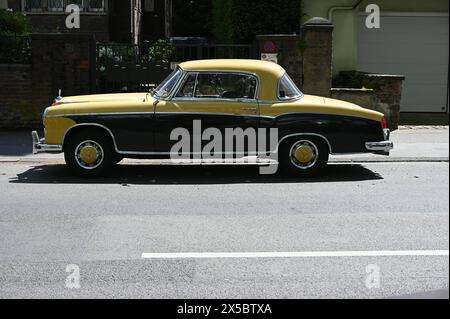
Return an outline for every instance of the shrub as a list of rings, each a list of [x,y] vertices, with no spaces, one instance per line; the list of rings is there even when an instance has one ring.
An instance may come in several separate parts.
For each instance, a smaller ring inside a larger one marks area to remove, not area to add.
[[[31,32],[31,27],[26,17],[20,13],[16,12],[9,11],[4,9],[0,9],[0,35],[22,35],[27,34]]]
[[[343,71],[339,72],[336,76],[333,77],[332,86],[336,88],[362,88],[363,86],[363,81],[365,73],[363,72],[356,71],[352,70],[353,71]]]
[[[213,33],[217,42],[228,43],[247,43],[253,41],[256,34],[273,34],[282,33],[287,34],[298,33],[300,29],[301,7],[301,0],[285,0],[281,1],[265,0],[213,0]]]

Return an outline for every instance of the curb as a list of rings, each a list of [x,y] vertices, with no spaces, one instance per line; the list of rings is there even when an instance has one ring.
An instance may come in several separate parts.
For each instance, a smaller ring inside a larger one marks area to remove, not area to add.
[[[380,159],[374,158],[357,158],[349,159],[351,158],[330,159],[329,163],[333,164],[334,163],[426,163],[430,163],[449,162],[449,157],[419,157],[415,158],[401,157],[396,158],[391,158],[387,159],[381,158]],[[64,163],[64,159],[54,158],[38,158],[34,159],[12,158],[9,159],[5,158],[0,158],[0,163],[26,164],[29,163]],[[138,160],[129,159],[123,163],[129,164],[168,165],[172,165],[175,163],[170,163],[166,161],[148,160]],[[198,165],[208,165],[208,163],[195,164]],[[238,163],[232,163],[235,164],[240,164]]]

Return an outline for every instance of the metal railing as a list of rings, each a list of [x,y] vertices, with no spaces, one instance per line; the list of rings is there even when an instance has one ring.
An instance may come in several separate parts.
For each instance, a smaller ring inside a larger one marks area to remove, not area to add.
[[[254,58],[254,45],[239,44],[235,45],[229,44],[173,44],[145,43],[140,45],[122,44],[97,44],[97,62],[117,63],[124,62],[144,63],[149,62],[182,62],[191,60],[208,59],[220,59],[224,58],[245,59]]]
[[[245,59],[254,58],[254,45],[203,44],[185,44],[165,42],[157,42],[155,43],[144,43],[139,45],[125,44],[97,44],[96,61],[96,88],[97,92],[139,91],[147,91],[151,88],[159,84],[170,72],[170,68],[173,63],[178,63],[191,60],[229,58],[238,58]]]
[[[27,64],[31,62],[31,36],[11,36],[0,36],[0,64]]]
[[[102,12],[106,11],[106,4],[105,0],[25,0],[25,11],[30,12],[64,12],[66,7],[71,4],[78,5],[81,11],[92,12]]]

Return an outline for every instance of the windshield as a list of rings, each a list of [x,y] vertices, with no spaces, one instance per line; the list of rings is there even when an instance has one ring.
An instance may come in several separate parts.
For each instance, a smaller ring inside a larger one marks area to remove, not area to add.
[[[303,96],[303,94],[298,88],[291,78],[290,78],[288,74],[287,73],[282,76],[282,77],[280,81],[279,88],[279,99],[283,100],[294,99],[299,98]]]
[[[176,84],[182,76],[183,72],[181,68],[178,68],[168,76],[158,87],[154,90],[153,95],[155,98],[164,98],[168,97],[170,93]]]

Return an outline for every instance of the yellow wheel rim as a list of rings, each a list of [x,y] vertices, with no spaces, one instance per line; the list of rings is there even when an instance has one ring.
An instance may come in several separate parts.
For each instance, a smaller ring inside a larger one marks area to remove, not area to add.
[[[302,145],[296,149],[294,156],[295,156],[296,160],[303,164],[306,164],[310,162],[314,159],[314,151],[310,146],[306,145]]]
[[[98,153],[95,147],[91,146],[84,146],[80,151],[80,157],[83,162],[87,164],[92,164],[96,162],[98,158]]]

